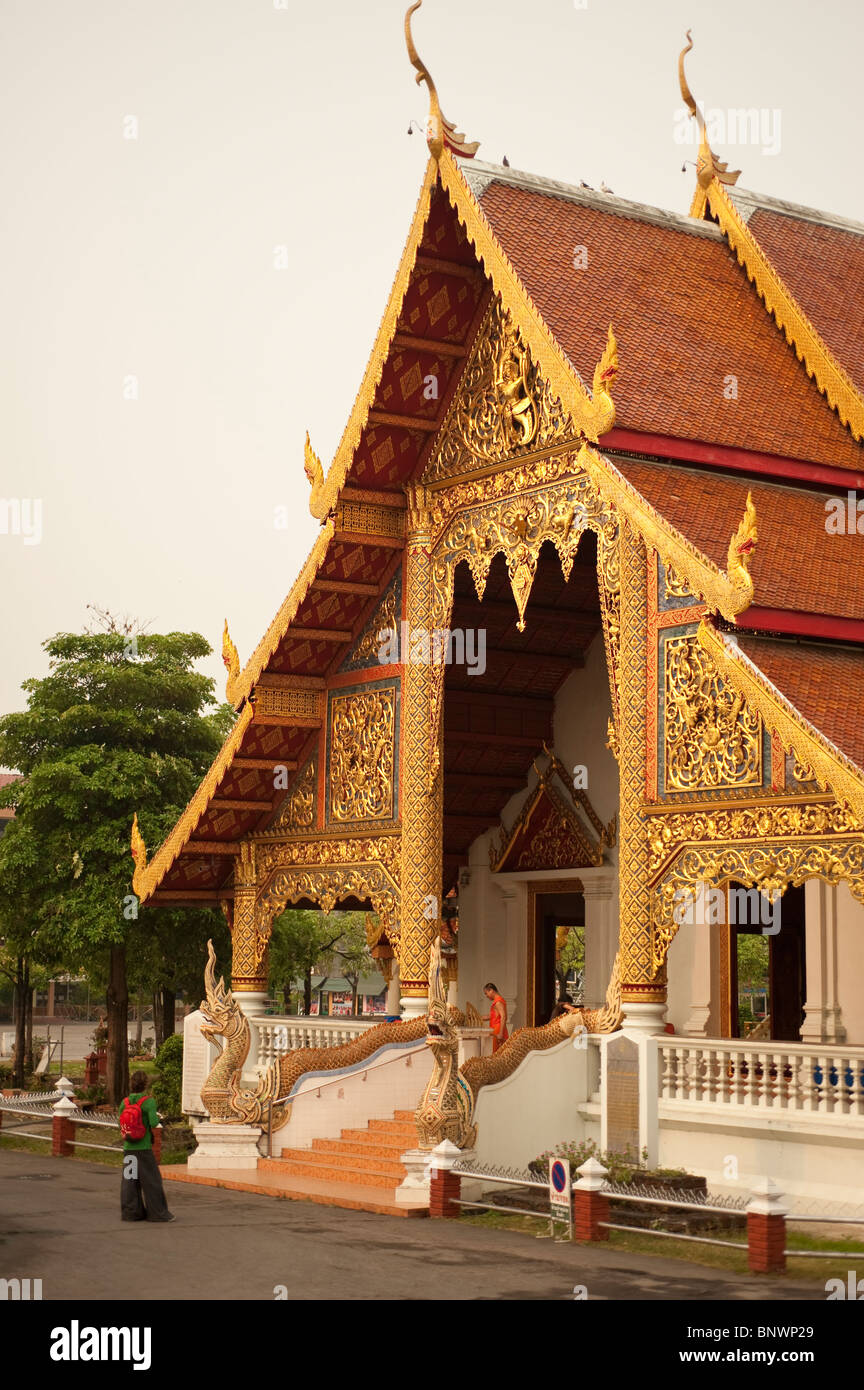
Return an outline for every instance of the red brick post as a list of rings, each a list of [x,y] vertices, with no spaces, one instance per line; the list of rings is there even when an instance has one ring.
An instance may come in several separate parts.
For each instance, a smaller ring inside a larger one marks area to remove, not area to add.
[[[786,1208],[781,1204],[782,1192],[770,1178],[762,1178],[752,1187],[753,1197],[747,1209],[748,1267],[752,1273],[784,1273],[786,1266],[785,1248],[786,1244]]]
[[[74,1150],[75,1128],[74,1116],[78,1114],[77,1107],[65,1096],[52,1107],[52,1155],[66,1157],[71,1156]]]
[[[157,1165],[161,1163],[162,1144],[163,1132],[161,1125],[152,1131],[152,1149]]]
[[[577,1171],[581,1177],[572,1190],[573,1220],[573,1238],[577,1241],[588,1242],[609,1240],[609,1230],[599,1224],[609,1220],[609,1199],[602,1190],[608,1172],[598,1160],[592,1157],[582,1164]]]
[[[431,1218],[448,1219],[459,1218],[461,1209],[458,1203],[461,1193],[461,1178],[459,1174],[452,1171],[455,1164],[466,1156],[450,1140],[445,1140],[432,1151],[430,1165],[430,1199],[429,1214]]]

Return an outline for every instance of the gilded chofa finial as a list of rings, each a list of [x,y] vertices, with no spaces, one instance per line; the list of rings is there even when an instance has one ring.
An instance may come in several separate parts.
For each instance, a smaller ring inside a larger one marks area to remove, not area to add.
[[[731,582],[735,591],[735,612],[740,613],[749,606],[753,595],[753,580],[749,570],[750,561],[758,539],[758,530],[756,510],[752,497],[752,493],[748,491],[745,513],[736,531],[730,541],[727,554],[727,577]]]
[[[466,142],[464,134],[457,131],[455,126],[444,117],[433,79],[418,53],[414,44],[411,29],[411,16],[422,5],[422,0],[416,0],[405,14],[405,36],[409,59],[417,72],[416,83],[425,82],[429,92],[430,106],[426,129],[427,142],[434,158],[439,159],[445,146],[457,154],[469,158],[473,157],[479,147],[479,142]]]
[[[740,176],[741,170],[728,172],[728,164],[719,160],[710,148],[704,116],[691,92],[686,76],[684,62],[686,56],[693,48],[691,30],[686,31],[687,46],[680,52],[678,64],[679,84],[682,97],[692,116],[697,121],[700,132],[700,147],[697,162],[697,177],[699,185],[703,190],[708,188],[713,178],[724,184],[731,185],[735,184]]]
[[[227,698],[231,701],[233,686],[240,674],[240,664],[238,651],[230,636],[227,618],[226,618],[223,631],[222,658],[227,671],[226,694]]]
[[[147,865],[147,854],[146,845],[138,825],[136,812],[133,816],[133,820],[131,832],[131,854],[135,865],[133,873],[133,889],[137,895],[141,897],[140,890],[141,880]]]

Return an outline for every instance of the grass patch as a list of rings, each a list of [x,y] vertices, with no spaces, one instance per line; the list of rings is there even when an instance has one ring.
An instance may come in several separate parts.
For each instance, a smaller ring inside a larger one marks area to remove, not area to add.
[[[608,1242],[602,1243],[601,1248],[631,1253],[659,1256],[735,1274],[748,1275],[745,1234],[727,1231],[716,1231],[717,1238],[741,1244],[740,1251],[727,1247],[699,1245],[641,1234],[612,1231]],[[460,1221],[482,1228],[503,1230],[536,1238],[548,1235],[549,1225],[548,1218],[504,1214],[500,1212],[462,1214]],[[787,1258],[786,1278],[811,1285],[822,1285],[830,1278],[846,1278],[851,1264],[841,1258],[809,1259]],[[836,1240],[812,1237],[794,1231],[787,1234],[787,1247],[795,1249],[864,1253],[864,1242],[848,1240]],[[864,1276],[864,1261],[854,1261],[851,1266]],[[564,1235],[564,1225],[556,1225],[555,1234]]]

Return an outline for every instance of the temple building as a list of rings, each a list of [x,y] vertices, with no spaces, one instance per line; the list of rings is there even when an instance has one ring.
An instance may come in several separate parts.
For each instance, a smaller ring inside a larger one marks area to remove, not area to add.
[[[491,1162],[522,1164],[561,1139],[588,1137],[735,1185],[766,1173],[800,1196],[860,1197],[864,1112],[864,583],[864,337],[864,225],[745,191],[711,148],[680,57],[681,92],[702,132],[692,207],[680,214],[487,163],[445,117],[406,16],[409,57],[430,94],[429,157],[401,262],[342,440],[326,472],[307,438],[305,467],[320,534],[285,601],[244,666],[225,628],[224,651],[236,724],[188,807],[150,861],[136,825],[134,887],[144,907],[220,905],[233,933],[230,993],[208,976],[207,1035],[226,1046],[202,1090],[199,1168],[281,1165],[299,1184],[315,1172],[314,1141],[393,1116],[393,1147],[411,1148],[408,1123],[433,1065],[430,974],[440,969],[476,1122],[475,1150]],[[290,1021],[263,1017],[272,919],[290,906],[366,909],[370,944],[403,1018],[319,1049],[283,1050]],[[587,1036],[548,1021],[563,984],[557,958],[570,931],[582,951],[574,995]],[[491,980],[506,1000],[511,1039],[489,1056],[483,988]],[[249,1047],[228,1060],[240,1008]]]

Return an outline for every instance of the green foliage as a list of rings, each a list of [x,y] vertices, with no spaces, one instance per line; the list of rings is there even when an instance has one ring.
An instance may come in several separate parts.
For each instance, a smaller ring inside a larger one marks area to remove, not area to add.
[[[269,976],[271,993],[280,988],[288,996],[296,981],[303,979],[317,968],[323,973],[344,975],[355,986],[361,974],[369,972],[376,967],[366,945],[365,914],[358,912],[333,912],[326,914],[319,911],[291,909],[281,914],[274,922],[269,955]]]
[[[769,964],[770,938],[760,933],[750,933],[738,932],[737,937],[737,962],[738,984],[740,988],[748,987],[767,990],[769,978]]]
[[[528,1164],[529,1171],[545,1178],[548,1173],[549,1159],[554,1158],[564,1158],[570,1161],[571,1173],[575,1174],[576,1170],[591,1157],[597,1159],[607,1171],[609,1180],[618,1183],[630,1183],[636,1170],[663,1178],[687,1176],[687,1169],[648,1169],[646,1164],[647,1152],[643,1150],[642,1158],[628,1147],[622,1152],[607,1151],[602,1153],[594,1140],[585,1140],[578,1143],[566,1141],[539,1155]]]
[[[162,1044],[156,1056],[156,1067],[160,1075],[152,1089],[152,1094],[161,1115],[177,1115],[181,1114],[182,1097],[183,1036],[175,1033]]]
[[[213,711],[213,681],[192,669],[192,663],[210,654],[210,646],[200,634],[130,635],[129,630],[60,634],[43,644],[49,658],[49,676],[24,682],[29,707],[0,719],[0,765],[19,769],[25,778],[0,790],[0,803],[16,806],[16,815],[0,841],[0,930],[9,951],[68,968],[103,969],[106,947],[126,941],[130,948],[142,947],[145,935],[138,924],[131,884],[130,829],[134,811],[151,852],[172,827],[214,755],[234,714],[223,706]],[[172,959],[178,936],[196,936],[201,944],[209,931],[218,930],[217,914],[201,911],[185,914],[181,933],[177,912],[159,926],[161,956]],[[148,913],[148,924],[161,915]]]

